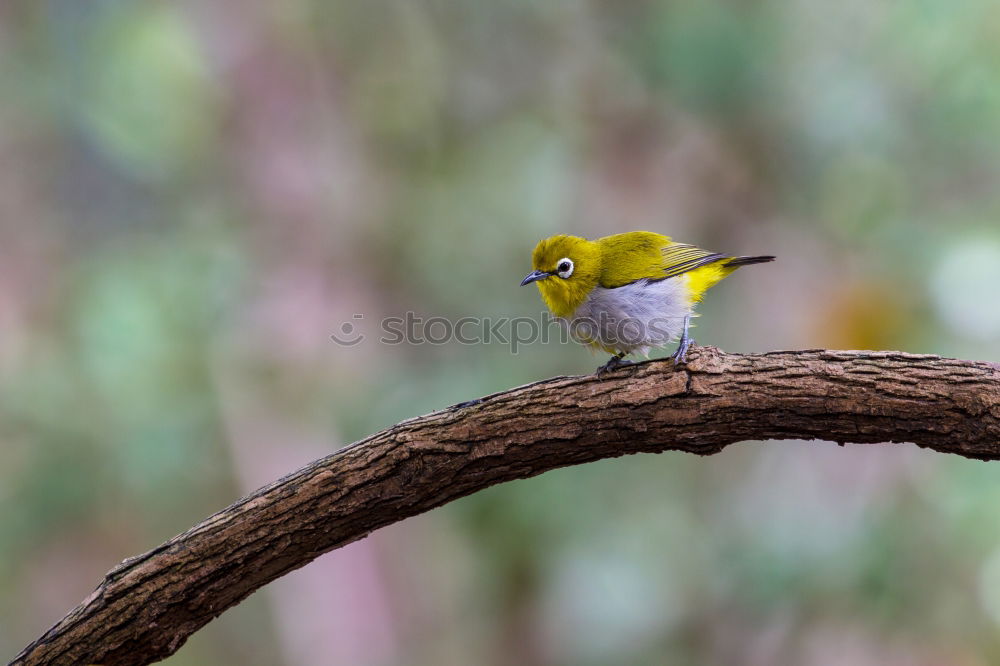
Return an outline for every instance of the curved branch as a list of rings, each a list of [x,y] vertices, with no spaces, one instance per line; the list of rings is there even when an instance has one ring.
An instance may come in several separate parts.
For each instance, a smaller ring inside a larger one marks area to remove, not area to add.
[[[679,369],[664,361],[645,362],[599,379],[592,376],[549,379],[403,422],[345,448],[259,490],[144,555],[127,560],[111,572],[86,600],[14,659],[13,664],[147,664],[173,654],[192,633],[263,585],[331,550],[363,538],[372,531],[499,483],[533,476],[555,468],[634,453],[679,450],[707,456],[743,439],[822,439],[845,443],[906,442],[971,458],[1000,459],[1000,365],[894,352],[849,352],[814,350],[749,355],[727,354],[710,347],[692,348],[687,366]]]

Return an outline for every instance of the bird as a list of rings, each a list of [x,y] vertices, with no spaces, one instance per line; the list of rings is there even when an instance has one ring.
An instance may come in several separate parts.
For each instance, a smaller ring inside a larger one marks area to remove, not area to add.
[[[774,256],[734,256],[707,251],[690,244],[675,242],[667,235],[646,231],[631,231],[592,240],[572,235],[557,235],[539,241],[532,254],[533,270],[521,282],[521,287],[535,282],[550,312],[568,327],[572,338],[593,348],[611,353],[611,359],[597,369],[598,376],[633,362],[623,359],[633,352],[645,355],[654,347],[663,347],[677,340],[678,345],[671,357],[676,365],[684,364],[692,341],[688,334],[695,307],[707,290],[742,266],[774,261]]]

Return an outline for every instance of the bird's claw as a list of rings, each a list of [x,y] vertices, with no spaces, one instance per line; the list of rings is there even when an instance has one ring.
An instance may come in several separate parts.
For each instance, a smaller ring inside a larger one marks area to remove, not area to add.
[[[624,360],[620,355],[615,355],[605,364],[597,368],[596,373],[598,377],[624,366],[631,365],[635,362],[628,360]]]
[[[687,337],[683,337],[678,344],[677,348],[671,357],[675,365],[682,365],[686,363],[686,355],[691,346],[694,344],[694,340]]]

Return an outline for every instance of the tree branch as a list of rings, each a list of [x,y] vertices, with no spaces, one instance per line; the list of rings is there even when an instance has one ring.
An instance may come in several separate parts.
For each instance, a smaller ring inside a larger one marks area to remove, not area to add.
[[[710,347],[692,348],[686,368],[677,369],[668,361],[646,362],[598,379],[592,376],[549,379],[403,422],[345,448],[259,490],[158,547],[113,569],[89,597],[14,659],[13,664],[147,664],[171,655],[199,628],[265,584],[331,550],[363,538],[372,531],[499,483],[534,476],[555,468],[629,454],[678,450],[709,456],[738,441],[768,439],[822,439],[845,443],[906,442],[971,458],[1000,459],[1000,365],[894,352],[793,351],[754,355],[727,354]]]

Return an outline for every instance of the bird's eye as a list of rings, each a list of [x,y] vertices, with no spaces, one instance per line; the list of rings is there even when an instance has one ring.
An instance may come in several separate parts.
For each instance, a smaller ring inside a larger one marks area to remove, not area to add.
[[[565,279],[571,276],[574,268],[573,262],[568,258],[562,258],[557,265],[557,275],[561,278]]]

